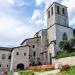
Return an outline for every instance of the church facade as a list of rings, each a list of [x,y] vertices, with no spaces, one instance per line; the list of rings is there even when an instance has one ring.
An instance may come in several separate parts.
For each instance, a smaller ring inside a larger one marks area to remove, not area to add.
[[[72,38],[73,38],[73,28],[69,27],[68,15],[67,8],[67,7],[55,2],[53,2],[53,4],[48,7],[47,12],[47,29],[43,29],[39,31],[35,34],[33,38],[29,38],[24,40],[20,45],[20,46],[12,48],[9,49],[9,48],[0,49],[0,55],[2,56],[3,53],[5,55],[3,56],[5,59],[0,58],[0,68],[4,68],[12,70],[21,69],[25,69],[23,68],[27,67],[31,65],[38,64],[49,64],[50,62],[50,54],[53,58],[55,56],[57,52],[61,50],[59,46],[59,44],[64,38],[65,35],[68,40]]]

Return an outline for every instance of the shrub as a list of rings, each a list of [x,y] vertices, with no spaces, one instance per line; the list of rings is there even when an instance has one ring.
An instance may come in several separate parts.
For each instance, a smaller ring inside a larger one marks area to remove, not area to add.
[[[59,47],[63,50],[65,50],[69,52],[73,52],[75,49],[74,50],[75,44],[75,38],[73,38],[69,40],[64,40],[59,43]]]
[[[70,52],[71,48],[70,43],[69,45],[69,41],[61,41],[59,44],[59,46],[60,48],[69,52]]]
[[[62,66],[61,71],[66,71],[70,69],[70,67],[67,63],[66,65]]]

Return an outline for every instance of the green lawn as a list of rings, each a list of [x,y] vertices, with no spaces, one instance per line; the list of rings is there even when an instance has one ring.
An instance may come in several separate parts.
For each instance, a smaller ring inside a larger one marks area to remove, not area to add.
[[[73,56],[75,56],[75,52],[73,52],[61,51],[60,53],[59,51],[55,57],[56,59],[61,58]]]
[[[39,72],[50,71],[54,69],[38,69],[38,70],[26,71],[21,71],[17,72],[20,74],[18,75],[34,75],[35,72]]]
[[[11,71],[6,74],[8,75],[13,75],[13,72]]]
[[[32,71],[19,71],[19,73],[18,71],[19,75],[34,75],[34,72]]]
[[[75,75],[75,66],[73,66],[69,69],[71,70],[65,71],[63,71],[58,74],[59,75]]]

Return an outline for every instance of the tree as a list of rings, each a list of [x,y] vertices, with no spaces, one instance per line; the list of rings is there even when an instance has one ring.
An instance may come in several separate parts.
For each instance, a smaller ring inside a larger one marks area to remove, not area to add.
[[[61,41],[59,45],[60,48],[64,50],[70,51],[71,47],[70,46],[69,41],[64,41],[66,40],[62,41]]]
[[[75,44],[75,38],[70,39],[68,42],[68,40],[64,40],[59,43],[59,47],[64,50],[68,50],[66,51],[71,52],[74,50]]]
[[[72,49],[73,49],[74,46],[75,48],[75,38],[73,38],[69,40],[69,43]]]

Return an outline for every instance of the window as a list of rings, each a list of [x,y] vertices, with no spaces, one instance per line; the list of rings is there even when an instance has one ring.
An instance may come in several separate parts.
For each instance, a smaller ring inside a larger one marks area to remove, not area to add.
[[[65,14],[65,10],[66,9],[62,8],[62,14]]]
[[[34,60],[35,58],[36,52],[34,50],[33,54]]]
[[[29,60],[31,57],[31,55],[29,55]]]
[[[33,56],[37,55],[36,54],[35,50],[33,53]]]
[[[1,63],[0,66],[1,68]]]
[[[10,56],[9,54],[8,59],[11,59],[11,55]]]
[[[24,53],[24,56],[26,56],[26,53]]]
[[[57,6],[57,12],[59,15],[59,6]]]
[[[29,58],[30,60],[30,55]]]
[[[2,59],[5,59],[6,57],[6,55],[4,54],[2,54]]]
[[[63,40],[68,40],[67,34],[64,32],[63,35]]]
[[[16,55],[19,55],[19,52],[17,52]]]
[[[8,68],[8,65],[7,66]]]
[[[50,18],[50,11],[48,11],[48,18]]]
[[[35,45],[32,45],[33,48],[35,48]]]
[[[36,40],[39,41],[39,39]]]
[[[51,13],[53,16],[53,6],[51,9]]]

